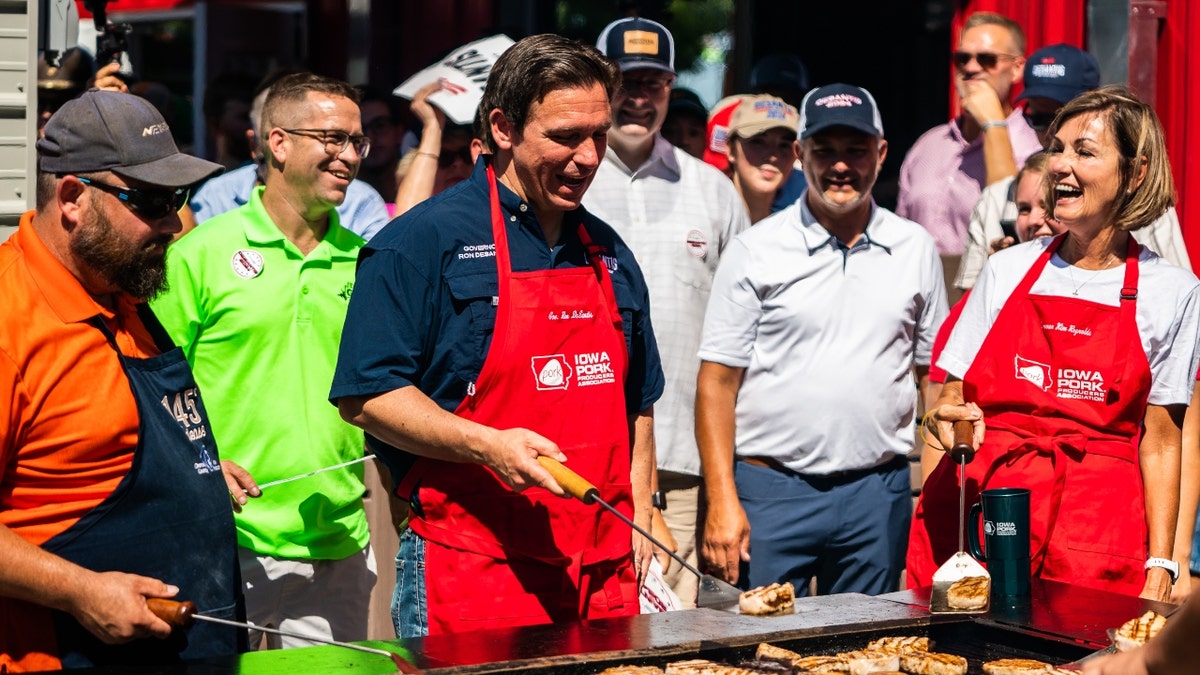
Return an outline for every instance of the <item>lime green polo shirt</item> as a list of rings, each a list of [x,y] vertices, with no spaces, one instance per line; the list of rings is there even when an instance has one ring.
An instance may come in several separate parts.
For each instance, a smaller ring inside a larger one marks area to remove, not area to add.
[[[246,468],[259,484],[301,474],[363,456],[363,432],[342,420],[337,409],[328,402],[343,324],[354,283],[357,253],[365,241],[340,225],[332,209],[327,235],[306,257],[281,233],[264,210],[259,186],[246,205],[205,222],[167,249],[168,289],[150,305],[193,368],[221,456]],[[251,499],[235,517],[240,545],[261,555],[298,559],[342,559],[365,548],[370,537],[363,507],[363,468],[360,464],[265,489],[261,498]]]

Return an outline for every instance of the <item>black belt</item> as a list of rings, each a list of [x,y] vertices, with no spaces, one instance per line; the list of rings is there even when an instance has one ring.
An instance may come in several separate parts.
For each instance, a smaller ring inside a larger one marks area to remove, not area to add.
[[[830,472],[821,474],[809,474],[797,472],[790,469],[774,458],[757,456],[749,457],[739,457],[738,460],[752,465],[767,468],[787,474],[799,477],[811,482],[831,484],[842,484],[852,482],[871,475],[885,473],[908,468],[908,459],[902,455],[896,455],[891,460],[871,468]]]

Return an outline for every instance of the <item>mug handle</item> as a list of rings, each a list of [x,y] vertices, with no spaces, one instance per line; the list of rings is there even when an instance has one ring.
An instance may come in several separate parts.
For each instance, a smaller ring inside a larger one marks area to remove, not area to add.
[[[971,508],[967,521],[967,531],[968,549],[972,557],[981,562],[986,562],[986,556],[982,550],[979,532],[982,513],[982,503],[975,503]]]

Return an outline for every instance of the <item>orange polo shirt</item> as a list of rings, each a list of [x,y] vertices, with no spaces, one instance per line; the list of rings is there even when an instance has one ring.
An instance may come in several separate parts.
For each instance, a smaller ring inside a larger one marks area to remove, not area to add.
[[[159,353],[136,313],[135,299],[120,295],[115,312],[100,305],[50,252],[32,227],[32,211],[23,215],[17,232],[0,246],[0,523],[37,546],[71,526],[109,495],[129,469],[138,439],[138,412],[117,355],[102,332],[88,319],[103,316],[123,354],[141,358]],[[44,644],[35,647],[0,625],[0,664],[7,663],[15,671],[44,664],[37,653]],[[46,625],[17,608],[16,616],[2,617],[15,609],[0,597],[0,624],[13,620],[26,624],[16,628],[28,638],[29,623],[41,623],[37,642],[44,641]]]

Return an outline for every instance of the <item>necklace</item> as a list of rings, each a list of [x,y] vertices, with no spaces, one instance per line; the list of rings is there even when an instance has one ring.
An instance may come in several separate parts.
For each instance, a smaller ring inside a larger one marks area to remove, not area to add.
[[[1078,296],[1082,287],[1100,275],[1100,273],[1110,268],[1120,260],[1119,258],[1110,261],[1102,267],[1094,271],[1081,282],[1076,283],[1073,271],[1076,265],[1067,265],[1071,282],[1074,288],[1073,295]]]

